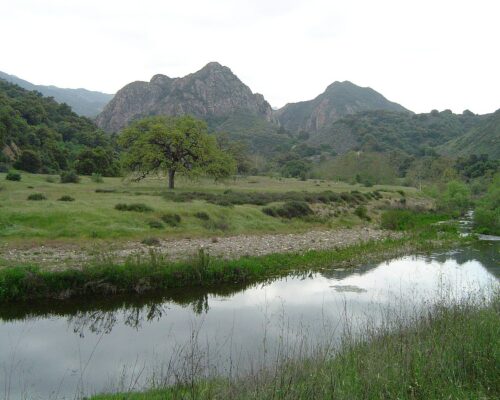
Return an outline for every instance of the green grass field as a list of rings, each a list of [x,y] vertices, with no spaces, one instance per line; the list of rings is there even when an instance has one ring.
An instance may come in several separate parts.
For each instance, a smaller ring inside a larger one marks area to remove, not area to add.
[[[219,205],[196,199],[188,202],[177,202],[164,197],[168,191],[165,178],[149,178],[139,182],[132,182],[119,178],[105,178],[103,183],[93,183],[89,177],[81,177],[80,183],[60,184],[58,176],[37,175],[22,173],[22,180],[18,182],[5,180],[6,174],[0,174],[0,236],[13,242],[57,240],[79,242],[86,239],[139,239],[153,235],[157,237],[187,237],[252,233],[301,231],[317,227],[349,226],[366,223],[350,212],[344,212],[336,218],[281,219],[265,215],[260,205],[248,204],[229,206]],[[362,192],[381,190],[386,202],[398,199],[402,196],[396,191],[404,190],[406,198],[418,198],[421,194],[412,188],[374,186],[370,188],[329,181],[284,179],[261,177],[248,177],[216,183],[207,180],[193,181],[179,179],[175,193],[191,192],[214,193],[222,194],[228,190],[245,193],[257,192],[264,193],[307,192],[311,193],[329,191],[340,193],[356,190]],[[117,211],[114,206],[119,203],[130,204],[140,203],[152,208],[151,212]],[[153,226],[165,213],[178,214],[182,220],[177,226],[161,223],[159,228]],[[27,200],[28,196],[35,193],[42,193],[47,200],[35,201]],[[209,220],[202,220],[194,214],[204,212],[209,215]],[[75,201],[57,201],[63,196],[71,196]]]

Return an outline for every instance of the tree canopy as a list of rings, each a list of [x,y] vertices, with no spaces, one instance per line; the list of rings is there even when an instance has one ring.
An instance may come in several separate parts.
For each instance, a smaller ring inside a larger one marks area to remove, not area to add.
[[[218,148],[215,138],[207,133],[207,126],[205,122],[189,116],[173,117],[155,116],[138,120],[123,130],[119,140],[124,150],[123,161],[124,167],[135,175],[136,180],[142,179],[151,174],[168,173],[168,185],[170,189],[174,189],[174,183],[176,172],[188,176],[207,175],[219,179],[229,176],[235,172],[236,164],[232,157]]]

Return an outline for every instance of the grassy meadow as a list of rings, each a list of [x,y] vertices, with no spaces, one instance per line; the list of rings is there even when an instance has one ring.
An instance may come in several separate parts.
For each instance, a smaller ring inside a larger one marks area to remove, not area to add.
[[[251,204],[225,204],[223,200],[216,204],[203,200],[199,193],[224,196],[231,193],[247,193],[276,195],[290,193],[317,193],[329,191],[337,193],[366,192],[381,191],[383,199],[369,202],[369,211],[377,221],[377,207],[399,201],[403,196],[396,191],[404,191],[405,199],[421,199],[419,192],[412,188],[391,186],[376,186],[368,188],[361,186],[329,181],[285,179],[262,177],[246,177],[219,183],[206,180],[193,181],[180,179],[173,195],[168,191],[165,178],[157,177],[134,182],[119,178],[104,178],[102,183],[93,182],[90,177],[82,176],[79,183],[60,183],[59,176],[38,175],[23,173],[20,182],[5,180],[5,174],[0,174],[0,237],[12,241],[44,241],[48,240],[81,241],[88,239],[139,239],[153,235],[157,237],[188,237],[252,233],[301,231],[317,227],[353,226],[366,223],[366,219],[359,218],[353,212],[357,202],[341,201],[333,207],[329,207],[329,216],[292,219],[277,218],[262,213],[263,205]],[[116,204],[134,205],[138,204],[146,206],[146,211],[122,211],[115,209]],[[46,199],[36,201],[27,199],[32,194],[42,194]],[[199,194],[185,200],[174,197],[195,192]],[[180,221],[171,221],[170,215],[179,215]],[[75,201],[59,201],[64,196],[68,196]],[[280,205],[277,201],[266,206]]]

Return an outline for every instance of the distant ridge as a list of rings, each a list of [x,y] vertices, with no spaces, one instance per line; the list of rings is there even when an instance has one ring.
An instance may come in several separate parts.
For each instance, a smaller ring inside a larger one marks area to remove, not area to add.
[[[380,110],[384,111],[409,112],[406,108],[396,103],[387,100],[383,95],[368,87],[364,88],[347,81],[340,82],[336,81],[327,87],[324,92],[312,100],[295,103],[290,103],[274,112],[281,126],[287,130],[293,132],[317,132],[326,126],[330,126],[334,122],[344,116],[351,115],[359,112]]]
[[[0,78],[17,85],[27,90],[35,90],[47,97],[53,97],[59,103],[66,103],[72,108],[74,112],[82,116],[93,118],[97,116],[102,111],[104,107],[113,97],[113,95],[85,89],[81,88],[77,89],[69,89],[52,86],[37,85],[17,77],[0,71]]]

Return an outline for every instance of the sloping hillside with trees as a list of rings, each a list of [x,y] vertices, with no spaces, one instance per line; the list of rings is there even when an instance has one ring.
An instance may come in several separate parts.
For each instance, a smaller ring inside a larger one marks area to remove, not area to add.
[[[97,128],[91,119],[79,116],[67,105],[57,103],[53,98],[45,97],[35,91],[29,91],[0,79],[0,168],[4,170],[13,167],[30,172],[56,173],[63,170],[75,169],[82,174],[100,173],[104,175],[114,175],[118,173],[116,150],[113,138]]]

